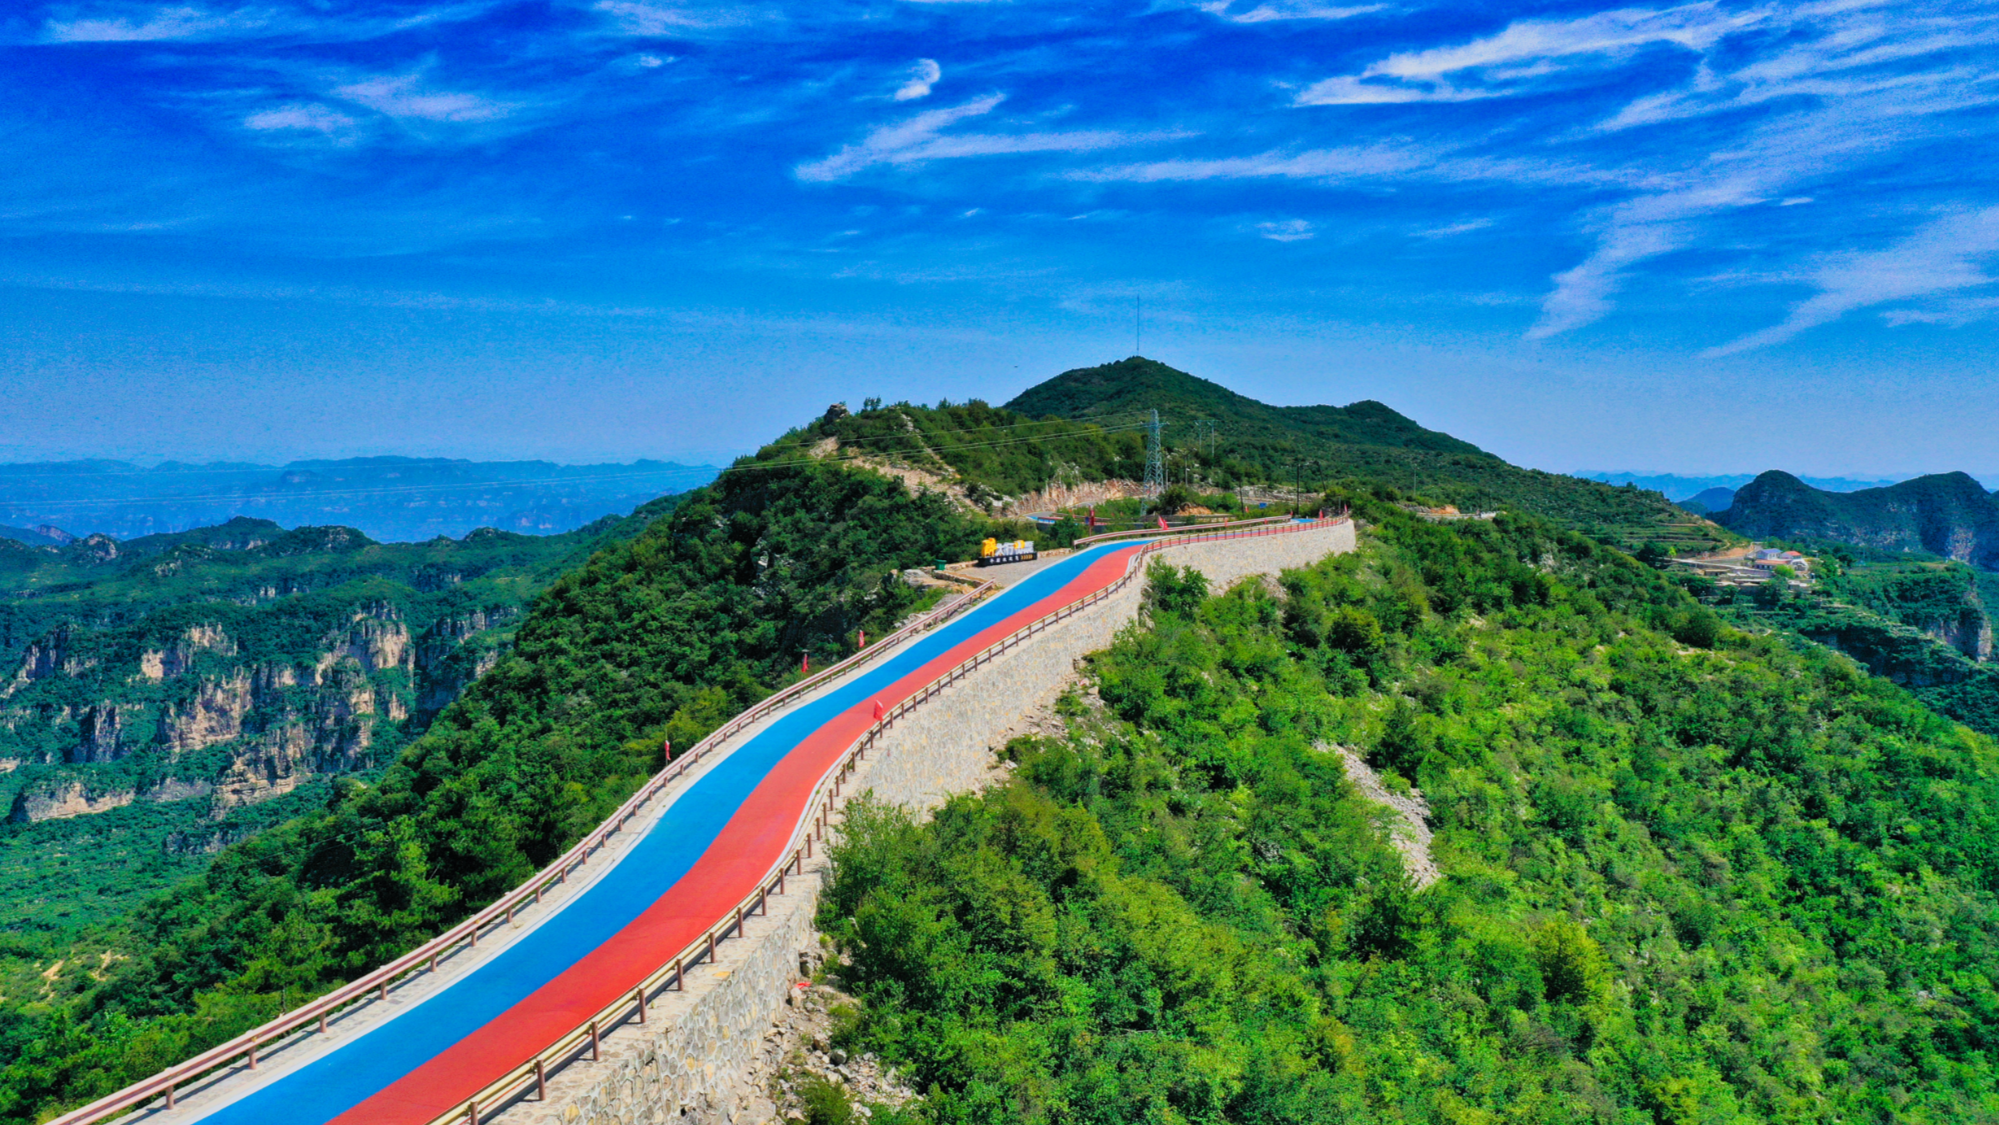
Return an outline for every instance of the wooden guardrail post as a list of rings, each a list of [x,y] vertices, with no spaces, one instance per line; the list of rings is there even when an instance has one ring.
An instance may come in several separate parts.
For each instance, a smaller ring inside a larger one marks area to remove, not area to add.
[[[600,1061],[600,1039],[599,1024],[597,1020],[593,1019],[590,1024],[591,1061]]]
[[[545,1065],[543,1059],[538,1056],[535,1060],[535,1076],[537,1101],[545,1102],[547,1098]]]

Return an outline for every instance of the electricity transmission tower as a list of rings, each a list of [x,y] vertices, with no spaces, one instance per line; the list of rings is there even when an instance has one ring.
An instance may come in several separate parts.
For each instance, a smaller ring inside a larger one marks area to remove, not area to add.
[[[1165,488],[1165,462],[1162,438],[1162,427],[1156,409],[1150,412],[1150,420],[1147,427],[1147,456],[1144,483],[1144,491],[1147,498],[1157,499]]]

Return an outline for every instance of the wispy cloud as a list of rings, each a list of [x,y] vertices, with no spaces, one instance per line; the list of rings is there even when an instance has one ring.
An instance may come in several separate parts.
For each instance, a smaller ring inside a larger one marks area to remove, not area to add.
[[[331,89],[333,96],[398,120],[446,123],[480,123],[502,119],[521,107],[518,103],[496,100],[477,94],[437,89],[429,85],[420,71],[401,74],[377,75]]]
[[[1410,173],[1434,166],[1436,155],[1410,143],[1387,142],[1378,144],[1309,150],[1295,153],[1268,152],[1240,157],[1180,158],[1078,170],[1066,174],[1071,178],[1084,181],[1149,183],[1241,179],[1332,180],[1379,177]]]
[[[1269,179],[1315,181],[1331,184],[1363,181],[1508,182],[1522,184],[1629,185],[1631,176],[1615,171],[1595,169],[1569,161],[1523,157],[1493,157],[1458,151],[1451,146],[1424,145],[1405,139],[1392,139],[1368,144],[1287,152],[1275,151],[1243,156],[1168,159],[1073,170],[1064,175],[1079,181],[1147,183]]]
[[[1177,133],[1128,133],[1113,131],[1021,132],[1017,133],[944,133],[947,128],[961,121],[988,114],[1006,98],[996,92],[963,104],[926,111],[902,122],[873,130],[859,143],[847,145],[828,157],[799,165],[794,171],[798,178],[812,183],[840,180],[877,165],[905,166],[943,159],[1043,152],[1085,152],[1124,146],[1181,135]]]
[[[1285,242],[1308,240],[1315,236],[1315,229],[1310,222],[1300,219],[1261,222],[1256,225],[1256,230],[1261,237],[1274,241]]]
[[[1424,230],[1417,232],[1419,237],[1430,239],[1443,239],[1487,229],[1495,225],[1491,218],[1480,218]]]
[[[1341,20],[1386,10],[1388,4],[1374,4],[1354,6],[1332,6],[1305,0],[1265,0],[1239,11],[1235,9],[1244,7],[1239,0],[1212,0],[1196,4],[1200,10],[1230,22],[1248,24],[1296,20]]]
[[[941,66],[934,60],[925,58],[918,60],[910,69],[906,80],[893,96],[897,102],[920,99],[929,95],[933,87],[942,77]]]
[[[125,6],[116,9],[98,8],[92,14],[48,19],[43,26],[42,38],[49,43],[138,42],[224,38],[261,33],[283,19],[285,14],[268,8],[215,11],[191,5],[169,6]]]
[[[666,0],[599,0],[593,6],[618,32],[638,37],[660,37],[739,27],[771,21],[779,17],[775,13],[759,6],[723,4],[695,4],[673,3]]]
[[[159,4],[114,1],[69,7],[42,21],[39,40],[50,44],[140,42],[206,42],[268,38],[289,38],[328,42],[350,42],[371,39],[418,27],[468,20],[491,10],[496,0],[486,0],[440,5],[394,6],[368,14],[329,14],[322,5],[287,3],[218,7],[184,3]]]
[[[1999,283],[1980,263],[1999,254],[1999,207],[1953,214],[1934,221],[1896,245],[1878,251],[1849,254],[1827,259],[1808,276],[1820,292],[1795,306],[1782,322],[1707,351],[1706,356],[1723,356],[1782,343],[1811,328],[1829,324],[1854,311],[1880,305],[1966,291]],[[1999,306],[1999,298],[1985,297],[1951,303],[1936,309],[1899,310],[1890,319],[1901,324],[1916,321],[1947,322]]]
[[[315,104],[293,104],[253,113],[244,118],[243,125],[250,130],[261,132],[286,131],[314,133],[330,137],[350,135],[358,124],[354,118],[323,105]]]
[[[1731,14],[1708,2],[1659,11],[1619,10],[1571,20],[1528,20],[1512,23],[1501,32],[1460,45],[1393,54],[1355,74],[1333,77],[1314,83],[1298,94],[1294,104],[1308,106],[1460,101],[1501,96],[1534,88],[1548,77],[1600,59],[1618,60],[1646,47],[1663,44],[1701,51],[1728,33],[1759,21],[1760,14]]]

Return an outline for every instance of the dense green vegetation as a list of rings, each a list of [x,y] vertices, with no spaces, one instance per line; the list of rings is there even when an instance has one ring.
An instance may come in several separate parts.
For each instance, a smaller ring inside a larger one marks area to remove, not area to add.
[[[1245,487],[1288,496],[1296,486],[1315,496],[1327,486],[1476,510],[1504,508],[1543,515],[1629,548],[1650,540],[1678,552],[1714,547],[1731,537],[1651,492],[1517,468],[1458,439],[1423,427],[1376,402],[1348,406],[1272,407],[1148,359],[1134,358],[1094,368],[1071,370],[1024,392],[1001,409],[979,402],[925,406],[869,400],[853,414],[838,411],[786,435],[759,455],[773,461],[844,456],[921,470],[943,484],[958,485],[974,504],[989,504],[1058,484],[1144,476],[1144,428],[1153,408],[1165,423],[1169,478],[1195,492],[1224,493]]]
[[[1149,359],[1137,358],[1066,372],[1015,397],[1005,408],[1032,417],[1128,424],[1146,410],[1158,409],[1177,464],[1225,489],[1253,483],[1285,491],[1301,479],[1307,489],[1338,482],[1357,492],[1385,487],[1470,511],[1505,508],[1547,517],[1628,548],[1653,540],[1679,552],[1701,549],[1726,541],[1729,537],[1654,493],[1516,467],[1461,440],[1425,428],[1376,401],[1345,406],[1273,407]]]
[[[793,674],[803,653],[827,660],[851,650],[857,628],[883,634],[920,603],[896,570],[972,553],[984,528],[935,495],[913,497],[893,480],[832,465],[796,464],[732,471],[630,540],[613,544],[543,592],[505,660],[481,679],[369,786],[340,778],[322,809],[222,851],[200,880],[72,941],[68,953],[103,965],[42,984],[25,970],[47,951],[33,944],[16,948],[11,985],[27,986],[0,1013],[0,1122],[30,1122],[51,1107],[89,1099],[230,1036],[417,944],[554,859],[660,767],[662,738],[684,747]]]
[[[1431,525],[1382,511],[1361,553],[1287,575],[1282,599],[1251,582],[1211,598],[1184,575],[1154,572],[1149,626],[1129,630],[1092,665],[1102,708],[1072,698],[1067,736],[1016,741],[1014,778],[986,794],[959,798],[921,827],[890,811],[857,814],[821,916],[846,953],[845,984],[866,1002],[843,1036],[908,1070],[937,1122],[1405,1121],[1480,1122],[1974,1121],[1999,1115],[1999,834],[1999,749],[1826,649],[1732,630],[1651,569],[1530,519]],[[1442,882],[1416,892],[1325,746],[1356,746],[1395,785],[1418,783],[1434,811]]]
[[[1143,476],[1145,441],[1132,418],[1113,419],[1109,424],[1040,420],[978,402],[956,405],[945,401],[932,408],[899,402],[885,407],[871,402],[858,412],[839,416],[837,412],[787,434],[758,454],[765,461],[791,461],[808,454],[849,457],[925,470],[949,481],[962,480],[973,503],[1031,492],[1056,481],[1066,484]]]
[[[1821,553],[1821,564],[1813,590],[1799,591],[1774,584],[1754,591],[1719,591],[1692,583],[1705,600],[1755,628],[1777,630],[1833,646],[1858,660],[1872,672],[1901,685],[1934,710],[1982,732],[1999,736],[1999,666],[1989,661],[1991,623],[1982,591],[1988,577],[1956,563],[1897,560],[1863,562]]]

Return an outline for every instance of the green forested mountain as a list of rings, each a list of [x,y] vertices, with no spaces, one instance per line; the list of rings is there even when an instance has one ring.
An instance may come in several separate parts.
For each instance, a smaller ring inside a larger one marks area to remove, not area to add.
[[[1159,410],[1162,420],[1179,429],[1198,419],[1215,419],[1229,426],[1229,443],[1244,450],[1273,451],[1305,441],[1312,443],[1411,449],[1491,459],[1491,455],[1462,440],[1423,427],[1378,402],[1364,401],[1345,406],[1270,406],[1152,360],[1136,357],[1091,368],[1073,369],[1026,390],[1004,405],[1008,409],[1035,417],[1052,416],[1079,420],[1126,419],[1142,411]]]
[[[115,920],[54,939],[0,945],[0,1122],[31,1122],[58,1106],[83,1102],[223,1040],[420,943],[542,867],[597,823],[661,765],[662,738],[684,747],[794,674],[803,653],[828,660],[852,650],[857,628],[881,635],[924,602],[896,571],[974,552],[985,526],[935,494],[917,495],[877,474],[796,458],[769,467],[746,461],[631,537],[613,541],[539,594],[504,656],[369,783],[340,778],[301,815],[223,850],[201,876]]]
[[[1435,525],[1377,508],[1361,551],[1285,577],[1281,596],[1254,582],[1205,598],[1197,580],[1154,571],[1150,620],[1091,663],[1095,694],[1070,701],[1066,736],[1016,740],[1011,781],[951,804],[921,827],[890,811],[859,818],[820,919],[842,944],[845,982],[865,1003],[839,1034],[844,1046],[878,1051],[925,1090],[924,1119],[940,1122],[1966,1122],[1999,1116],[1999,748],[1826,649],[1732,631],[1658,574],[1580,537],[1527,518]],[[1419,892],[1377,832],[1383,811],[1359,798],[1331,747],[1360,751],[1395,790],[1413,782],[1428,800],[1442,880]]]
[[[1345,406],[1272,407],[1152,360],[1134,357],[1114,363],[1069,371],[1025,391],[1005,405],[1006,409],[1030,416],[1130,424],[1143,412],[1157,409],[1178,456],[1225,488],[1239,482],[1266,482],[1285,489],[1301,476],[1307,488],[1345,481],[1366,488],[1384,486],[1469,510],[1510,509],[1549,517],[1630,549],[1652,540],[1680,550],[1717,544],[1726,537],[1656,493],[1516,467],[1459,439],[1427,429],[1379,403],[1368,401]]]
[[[1631,549],[1647,541],[1687,550],[1719,545],[1727,535],[1654,493],[1517,468],[1458,439],[1423,427],[1376,402],[1348,406],[1272,407],[1153,361],[1136,357],[1100,367],[1072,370],[1031,388],[999,409],[980,402],[926,406],[869,402],[851,415],[842,409],[788,434],[759,455],[767,458],[846,457],[925,471],[977,503],[1004,501],[1056,485],[1144,477],[1144,425],[1155,408],[1165,423],[1172,478],[1216,490],[1252,486],[1287,495],[1297,483],[1314,496],[1332,483],[1357,491],[1478,510],[1503,507],[1544,515]]]
[[[1732,530],[1751,537],[1831,540],[1879,550],[1924,552],[1990,570],[1999,570],[1999,502],[1972,477],[1962,472],[1922,476],[1887,487],[1840,493],[1815,489],[1787,473],[1770,470],[1738,490],[1729,508],[1716,517]]]

